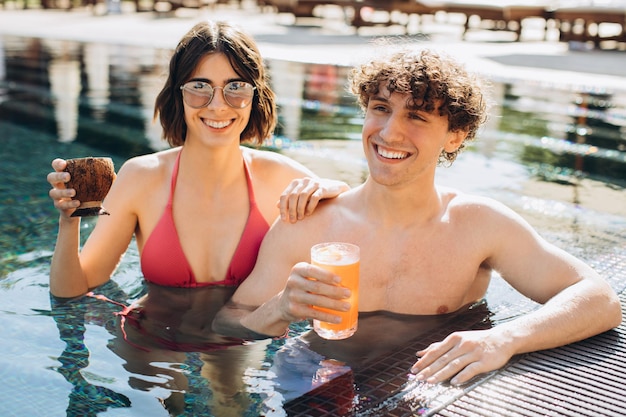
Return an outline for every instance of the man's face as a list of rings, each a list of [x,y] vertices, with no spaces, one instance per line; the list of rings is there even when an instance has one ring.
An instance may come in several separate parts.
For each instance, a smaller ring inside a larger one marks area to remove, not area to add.
[[[448,131],[448,116],[440,116],[437,110],[431,113],[410,108],[411,96],[407,93],[390,93],[384,86],[379,93],[370,97],[365,116],[362,134],[364,150],[367,158],[371,176],[376,181],[385,185],[398,185],[413,181],[425,175],[433,178],[439,155],[443,149],[449,152],[456,150],[465,136],[461,133]]]

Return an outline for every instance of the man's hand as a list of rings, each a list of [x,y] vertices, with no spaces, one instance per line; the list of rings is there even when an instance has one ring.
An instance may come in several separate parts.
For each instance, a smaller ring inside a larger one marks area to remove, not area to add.
[[[350,297],[350,290],[339,286],[340,277],[322,268],[302,262],[295,265],[292,269],[283,290],[257,308],[249,308],[235,302],[230,303],[218,313],[213,324],[213,329],[220,334],[237,337],[247,338],[251,335],[258,335],[252,338],[279,336],[283,334],[290,323],[301,321],[305,319],[315,319],[338,324],[342,319],[334,314],[319,310],[314,307],[322,307],[338,311],[347,311],[351,305],[342,299]]]
[[[417,374],[417,379],[432,383],[437,383],[450,379],[450,384],[457,385],[465,383],[477,375],[498,369],[505,365],[513,355],[512,350],[512,343],[496,328],[484,330],[457,332],[453,333],[440,342],[433,343],[425,349],[415,353],[421,358],[411,367],[411,372]]]
[[[350,290],[339,286],[340,277],[322,268],[302,262],[294,266],[284,289],[280,294],[279,308],[285,321],[293,322],[307,318],[334,323],[338,323],[342,320],[339,316],[320,310],[314,307],[321,307],[339,311],[347,311],[350,307],[349,302],[342,301],[350,296]]]

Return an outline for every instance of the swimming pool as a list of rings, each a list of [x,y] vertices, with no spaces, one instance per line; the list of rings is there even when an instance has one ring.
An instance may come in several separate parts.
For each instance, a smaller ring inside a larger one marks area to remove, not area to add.
[[[406,375],[408,367],[397,369],[388,364],[409,361],[395,345],[384,345],[396,355],[366,357],[350,369],[327,363],[320,368],[321,356],[303,346],[298,338],[232,346],[228,349],[197,349],[189,339],[187,352],[148,344],[130,323],[126,343],[118,325],[120,306],[103,300],[87,298],[64,304],[52,303],[48,292],[48,265],[55,239],[57,216],[48,197],[45,176],[53,157],[110,154],[118,167],[127,157],[162,147],[158,132],[150,122],[153,100],[165,70],[169,51],[117,45],[90,44],[4,36],[2,40],[5,77],[0,84],[0,129],[3,139],[1,172],[2,176],[1,213],[0,313],[4,329],[0,343],[0,374],[4,383],[0,393],[2,416],[59,415],[156,416],[177,415],[296,415],[298,396],[332,378],[333,396],[307,398],[308,405],[339,414],[352,410],[367,415],[369,406],[404,387],[413,387],[425,411],[458,394],[452,387],[415,387]],[[500,104],[480,138],[451,168],[439,170],[439,181],[502,200],[526,217],[547,238],[607,272],[618,265],[626,251],[625,157],[626,92],[590,86],[546,85],[535,82],[505,82],[495,79],[494,94]],[[281,130],[270,146],[310,165],[316,172],[358,184],[366,174],[358,140],[359,112],[343,91],[344,67],[270,61],[269,65],[280,99]],[[415,334],[423,333],[422,344],[440,335],[432,329],[454,326],[478,327],[501,321],[535,307],[519,297],[494,277],[487,304],[439,322],[406,323],[404,317],[366,317],[363,322],[412,334],[405,343],[415,343]],[[138,300],[148,291],[140,276],[137,250],[131,246],[111,284],[98,291],[111,300],[127,305]],[[177,293],[180,313],[198,297],[209,297],[215,306],[229,294],[221,292],[187,294]],[[621,291],[626,283],[621,275],[609,275],[613,287]],[[175,315],[155,321],[175,330]],[[308,330],[306,322],[293,328],[293,335]],[[85,221],[83,237],[93,225]]]

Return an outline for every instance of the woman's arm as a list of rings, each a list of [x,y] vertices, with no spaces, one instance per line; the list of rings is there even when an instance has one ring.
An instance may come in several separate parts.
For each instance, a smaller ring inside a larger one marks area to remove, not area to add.
[[[64,188],[69,179],[69,174],[63,171],[67,162],[61,159],[56,159],[51,163],[55,171],[48,174],[48,181],[52,186],[49,194],[60,213],[58,235],[50,269],[50,291],[55,297],[70,298],[85,294],[91,288],[101,285],[109,280],[131,240],[137,224],[137,217],[131,209],[131,197],[137,188],[133,173],[134,169],[122,168],[119,173],[103,203],[110,215],[99,216],[94,229],[81,250],[80,245],[81,219],[70,216],[80,202],[71,199],[75,190]]]

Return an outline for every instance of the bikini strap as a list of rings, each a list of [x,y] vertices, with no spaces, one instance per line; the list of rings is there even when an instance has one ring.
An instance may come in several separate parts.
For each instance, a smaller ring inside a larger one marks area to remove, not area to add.
[[[180,160],[182,152],[182,149],[180,150],[176,158],[174,166],[172,172],[170,188],[170,193],[167,205],[170,206],[172,205],[174,192],[175,190],[177,178],[179,167]]]
[[[256,205],[254,190],[252,185],[252,181],[248,165],[244,156],[243,160],[244,166],[244,170],[246,178],[247,183],[248,193],[249,203],[251,208]]]

